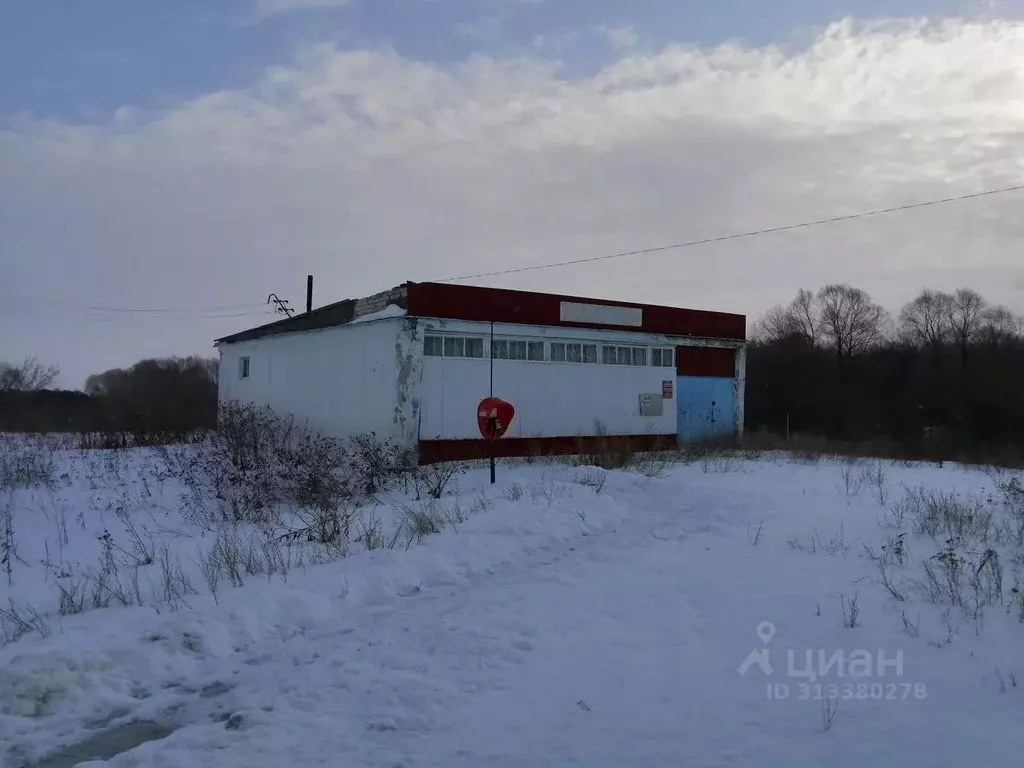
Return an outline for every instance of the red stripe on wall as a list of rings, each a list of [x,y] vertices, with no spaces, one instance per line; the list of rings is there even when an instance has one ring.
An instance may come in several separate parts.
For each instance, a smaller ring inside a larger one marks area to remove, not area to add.
[[[655,435],[638,435],[610,436],[572,436],[533,438],[501,438],[493,443],[480,439],[428,440],[419,442],[419,463],[422,465],[448,461],[465,461],[488,458],[492,455],[496,458],[513,458],[585,454],[613,454],[619,452],[641,452],[676,449],[678,437],[674,434]]]
[[[702,347],[693,347],[677,346],[675,355],[677,375],[682,376],[709,377],[723,377],[732,378],[735,374],[735,350],[730,348]]]
[[[439,283],[413,283],[408,286],[407,312],[410,316],[447,318],[471,321],[605,329],[745,341],[746,317],[735,314],[551,294]],[[642,326],[622,326],[562,321],[559,316],[562,301],[643,309]]]

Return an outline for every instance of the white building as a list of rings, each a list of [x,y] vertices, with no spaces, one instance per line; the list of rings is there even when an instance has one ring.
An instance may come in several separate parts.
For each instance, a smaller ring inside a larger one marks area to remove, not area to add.
[[[595,450],[597,440],[628,443],[633,450],[651,449],[681,442],[742,436],[745,369],[745,317],[740,315],[526,292],[434,283],[409,283],[372,297],[340,302],[217,340],[220,356],[219,399],[265,405],[305,422],[321,433],[342,438],[371,432],[417,450],[420,463],[487,456],[476,420],[477,403],[492,394],[513,404],[517,415],[497,447],[499,457]]]

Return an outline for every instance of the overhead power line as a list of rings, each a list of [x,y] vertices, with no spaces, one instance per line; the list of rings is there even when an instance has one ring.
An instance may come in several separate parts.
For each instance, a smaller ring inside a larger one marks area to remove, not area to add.
[[[437,282],[453,282],[462,280],[519,273],[623,258],[720,242],[818,226],[955,202],[1024,190],[1024,184],[915,203],[836,216],[793,224],[779,226],[641,249],[561,261],[465,275],[438,280]]]
[[[117,313],[158,313],[162,314],[181,313],[197,313],[218,312],[236,309],[254,309],[263,305],[253,303],[226,305],[198,308],[141,308],[107,307],[90,305],[86,308],[92,311],[99,311]]]
[[[78,311],[114,313],[174,314],[204,314],[212,312],[223,312],[231,310],[257,310],[265,308],[264,304],[254,302],[204,307],[165,307],[161,308],[145,307],[125,307],[94,305],[81,305],[61,299],[34,299],[26,297],[3,298],[3,303],[15,303],[48,304]]]
[[[167,317],[169,316],[152,315],[146,316],[145,320],[157,321],[162,320],[177,322],[202,321],[216,319],[242,317],[262,317],[271,318],[277,315],[271,311],[264,311],[260,312],[249,312],[221,314]],[[115,317],[106,317],[97,316],[86,318],[86,321],[92,321],[113,323],[122,322],[138,322],[141,318],[132,319]]]
[[[70,316],[63,313],[54,314],[39,307],[32,307],[27,310],[36,315],[45,315],[62,319],[66,322],[83,323],[131,324],[182,323],[202,322],[227,318],[254,317],[266,318],[268,322],[279,315],[270,310],[234,313],[187,315],[158,315],[154,314],[138,315],[130,315],[117,314],[111,315],[93,314],[84,308]],[[8,306],[0,305],[0,314],[25,315],[25,311]]]

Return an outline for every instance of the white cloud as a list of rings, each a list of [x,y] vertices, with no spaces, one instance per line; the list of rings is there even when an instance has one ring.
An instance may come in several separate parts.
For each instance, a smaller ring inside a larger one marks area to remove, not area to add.
[[[671,46],[653,55],[627,54],[590,78],[570,80],[544,60],[475,58],[449,70],[386,51],[342,51],[326,45],[305,49],[290,65],[273,68],[249,89],[215,93],[155,115],[126,110],[108,124],[89,126],[25,121],[0,136],[0,228],[15,259],[0,262],[2,293],[81,297],[82,303],[216,305],[261,299],[273,290],[300,303],[306,271],[315,272],[317,302],[370,293],[408,279],[425,280],[653,246],[969,192],[1020,180],[1024,127],[1024,25],[1006,21],[836,24],[795,54],[774,48]],[[1021,194],[600,264],[521,274],[475,282],[724,309],[755,315],[803,287],[838,279],[855,282],[893,306],[923,287],[975,286],[997,301],[1021,304]],[[145,354],[202,349],[214,335],[245,325],[246,319],[142,326],[78,325],[50,317],[0,337],[13,351],[73,363],[78,374]]]
[[[351,4],[352,0],[255,0],[257,14],[263,17],[295,11],[344,6]]]

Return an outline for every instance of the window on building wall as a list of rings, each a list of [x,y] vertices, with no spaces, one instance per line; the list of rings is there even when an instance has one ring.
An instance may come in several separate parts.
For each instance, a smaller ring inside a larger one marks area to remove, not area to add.
[[[545,342],[536,342],[530,341],[527,346],[527,359],[531,361],[545,361]]]
[[[492,355],[494,359],[516,360],[523,360],[532,359],[528,357],[529,349],[528,343],[524,340],[494,340],[492,350]],[[538,342],[541,346],[540,359],[543,360],[543,342]]]
[[[609,346],[602,346],[602,363],[612,365],[639,366],[645,366],[647,359],[647,351],[645,347],[627,346]]]
[[[239,359],[239,379],[245,379],[250,377],[250,357],[246,356]]]
[[[558,342],[552,342],[550,346],[550,361],[555,362],[588,363],[598,363],[598,358],[597,344]]]
[[[427,356],[435,356],[439,357],[443,356],[443,341],[442,337],[436,336],[426,336],[424,340],[424,354]]]
[[[470,358],[484,358],[484,342],[483,338],[465,338],[465,357]]]
[[[465,340],[460,337],[444,337],[444,357],[465,357]]]
[[[674,352],[674,348],[652,348],[651,353],[651,365],[657,367],[675,367]]]
[[[429,356],[460,358],[483,358],[483,338],[478,337],[444,336],[426,336],[424,340],[424,355]]]

